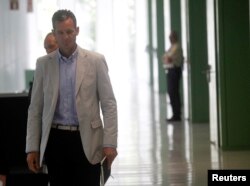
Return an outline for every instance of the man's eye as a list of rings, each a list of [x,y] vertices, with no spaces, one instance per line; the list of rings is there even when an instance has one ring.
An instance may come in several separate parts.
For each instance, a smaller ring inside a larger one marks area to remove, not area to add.
[[[71,34],[75,31],[72,30],[70,30],[66,32],[69,36]]]
[[[60,31],[56,32],[60,35],[62,35],[64,33]]]
[[[50,49],[54,48],[54,45],[48,45],[48,47],[46,48]]]

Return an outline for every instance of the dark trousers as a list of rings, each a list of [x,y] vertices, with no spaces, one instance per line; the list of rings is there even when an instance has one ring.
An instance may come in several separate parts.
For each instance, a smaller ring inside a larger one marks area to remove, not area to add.
[[[51,129],[50,135],[45,153],[45,162],[47,165],[49,178],[50,186],[100,186],[100,164],[93,165],[89,163],[89,162],[86,158],[85,154],[83,150],[79,131],[70,131],[55,129]]]
[[[167,90],[169,95],[171,107],[172,107],[173,114],[173,118],[180,118],[181,116],[181,107],[180,92],[179,87],[180,89],[180,82],[182,74],[182,68],[180,67],[173,67],[175,68],[168,69],[167,78]]]

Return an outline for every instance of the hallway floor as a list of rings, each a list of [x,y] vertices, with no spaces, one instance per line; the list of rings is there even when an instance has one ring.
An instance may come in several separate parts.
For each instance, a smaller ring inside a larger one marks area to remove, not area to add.
[[[113,164],[112,175],[106,185],[109,186],[207,186],[207,169],[250,169],[250,151],[225,151],[223,152],[216,148],[214,144],[210,143],[209,134],[209,124],[205,123],[192,124],[186,118],[182,122],[168,123],[164,120],[171,111],[166,101],[166,96],[153,91],[147,83],[136,78],[125,78],[126,76],[120,74],[124,79],[116,79],[112,78],[113,83],[118,105],[119,127],[119,139],[118,156]]]

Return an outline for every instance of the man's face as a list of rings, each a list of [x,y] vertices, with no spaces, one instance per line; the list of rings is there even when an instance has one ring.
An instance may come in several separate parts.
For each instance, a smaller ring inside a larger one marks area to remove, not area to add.
[[[58,48],[58,47],[55,37],[51,34],[47,36],[44,42],[44,47],[47,53],[47,54],[52,52]]]
[[[60,22],[56,22],[55,27],[53,31],[55,37],[59,48],[60,48],[61,53],[67,57],[71,55],[74,51],[76,46],[76,36],[77,36],[79,32],[79,28],[77,27],[75,27],[73,20],[70,18]]]
[[[169,37],[169,39],[171,43],[172,44],[177,42],[177,36],[173,33],[171,33]]]
[[[170,34],[169,39],[171,43],[174,43],[174,38],[172,34]]]

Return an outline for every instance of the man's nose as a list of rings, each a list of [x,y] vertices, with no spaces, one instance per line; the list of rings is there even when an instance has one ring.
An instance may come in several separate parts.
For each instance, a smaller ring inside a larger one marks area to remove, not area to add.
[[[69,34],[65,33],[63,33],[63,39],[68,39],[69,38]]]

